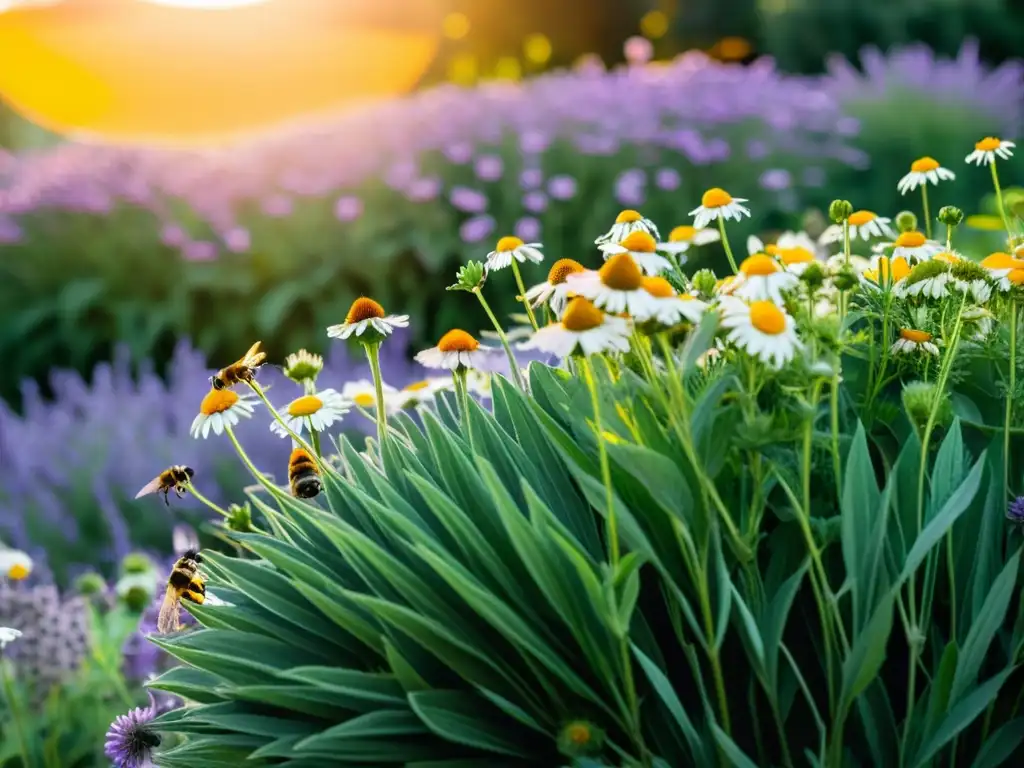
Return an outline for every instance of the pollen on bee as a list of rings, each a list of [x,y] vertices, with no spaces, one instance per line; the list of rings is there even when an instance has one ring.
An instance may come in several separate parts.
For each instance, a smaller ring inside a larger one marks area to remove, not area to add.
[[[442,352],[473,352],[479,348],[479,342],[470,334],[460,329],[454,329],[447,332],[440,340],[438,344],[438,349]]]
[[[377,302],[367,297],[360,297],[354,301],[350,308],[345,320],[345,324],[351,324],[374,318],[382,318],[386,316],[383,307]]]

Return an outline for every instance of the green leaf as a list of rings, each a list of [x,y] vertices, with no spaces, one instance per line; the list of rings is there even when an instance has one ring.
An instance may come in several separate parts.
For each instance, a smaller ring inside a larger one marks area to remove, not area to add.
[[[843,557],[848,581],[853,595],[853,627],[855,633],[860,631],[875,605],[874,596],[879,577],[882,550],[886,528],[885,517],[889,503],[882,504],[882,496],[878,490],[863,425],[859,422],[845,467],[841,510],[842,532],[841,540]]]
[[[409,695],[409,702],[415,712],[434,733],[448,740],[471,747],[509,756],[527,758],[532,756],[530,751],[524,748],[527,742],[515,735],[519,727],[514,727],[484,699],[471,694],[454,691],[421,691]]]
[[[929,520],[949,499],[955,490],[964,480],[966,473],[962,434],[959,419],[954,419],[939,449],[931,474],[931,495],[929,501]]]
[[[717,724],[712,723],[711,727],[714,736],[722,751],[729,760],[729,764],[735,768],[759,768]]]
[[[710,765],[704,743],[679,698],[673,685],[658,666],[634,644],[630,644],[632,651],[655,691],[675,721],[683,735],[689,747],[694,765]]]
[[[213,674],[204,670],[185,666],[178,666],[171,669],[147,683],[147,687],[168,692],[186,699],[201,703],[215,703],[223,701],[222,697],[214,691],[224,680]]]
[[[892,629],[893,615],[894,593],[890,591],[884,594],[864,628],[854,637],[850,654],[844,659],[842,674],[842,693],[841,700],[847,707],[863,692],[879,672],[886,658],[886,647]]]
[[[933,734],[941,719],[947,712],[951,702],[956,700],[957,696],[951,695],[954,688],[954,676],[957,670],[959,654],[956,642],[950,642],[946,646],[942,655],[937,674],[933,679],[928,689],[928,710],[923,730],[924,738],[928,738]]]
[[[971,768],[996,768],[1007,765],[1009,760],[1017,751],[1024,742],[1024,717],[1006,723],[987,738],[979,751]]]
[[[297,751],[314,751],[318,749],[330,749],[341,741],[353,740],[394,739],[400,741],[408,737],[423,735],[430,732],[412,711],[394,710],[382,710],[366,713],[331,727],[322,732],[308,737],[297,744]]]

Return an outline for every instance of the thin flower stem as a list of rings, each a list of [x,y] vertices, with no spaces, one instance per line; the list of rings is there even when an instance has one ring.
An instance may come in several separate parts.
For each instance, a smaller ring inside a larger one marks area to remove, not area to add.
[[[310,417],[307,417],[307,424],[310,431],[312,444],[317,458],[322,460],[322,454],[319,433],[315,430]]]
[[[731,722],[721,660],[715,639],[716,635],[706,575],[706,569],[702,569],[706,577],[699,580],[698,587],[704,623],[708,658],[711,664],[716,693],[723,730],[731,737]]]
[[[221,516],[226,518],[231,517],[229,513],[221,507],[210,500],[197,490],[195,486],[190,481],[187,485],[188,490],[190,491],[195,498]]]
[[[606,493],[606,503],[607,525],[611,565],[613,570],[617,568],[620,557],[620,549],[617,522],[614,507],[614,495],[611,480],[610,465],[601,417],[600,404],[600,398],[591,361],[587,358],[581,358],[581,365],[591,398],[593,411],[594,425],[597,435],[601,474]]]
[[[284,420],[268,399],[260,386],[257,382],[253,381],[249,383],[250,388],[254,391],[271,413],[274,418],[283,428],[290,437],[301,447],[308,452],[313,453],[310,445],[299,435],[292,430]],[[227,426],[226,429],[231,430]]]
[[[927,182],[926,182],[921,185],[923,210],[923,214],[925,221],[926,237],[930,241],[932,237],[932,227],[927,188]]]
[[[842,498],[842,467],[839,438],[839,400],[840,374],[836,372],[831,383],[830,402],[830,422],[832,437],[833,468],[836,484],[837,499]]]
[[[1006,215],[1001,188],[998,176],[995,159],[990,164],[990,168],[996,196],[997,204],[1003,224],[1008,236],[1011,234],[1011,231],[1008,219]]]
[[[534,330],[538,330],[538,325],[532,308],[529,299],[527,299],[525,285],[522,279],[518,264],[517,259],[513,258],[511,264],[512,269],[516,282],[519,293],[519,300],[524,304],[530,322]]]
[[[723,218],[719,215],[718,219],[718,223],[723,246],[733,272],[733,274],[738,274],[739,271],[735,259],[727,236]]]
[[[667,255],[670,262],[676,275],[680,281],[681,287],[686,285],[687,281],[685,274],[682,270],[679,254],[673,253],[668,253]]]
[[[281,494],[281,490],[271,481],[269,477],[257,469],[242,447],[235,434],[230,426],[225,426],[225,430],[241,459],[254,478],[262,485],[273,495]]]
[[[946,249],[948,251],[950,251],[952,247],[951,244],[954,227],[953,225],[947,224]]]
[[[381,374],[379,358],[379,343],[375,344],[366,344],[365,347],[370,366],[375,388],[376,419],[379,445],[383,446],[388,436],[388,429],[383,390],[383,382]]]
[[[522,379],[518,364],[511,348],[504,330],[501,326],[482,293],[481,289],[478,285],[472,291],[477,297],[492,323],[497,333],[508,359],[513,380],[520,389],[525,391],[525,385]]]
[[[10,670],[10,664],[0,656],[0,669],[2,673],[5,696],[8,701],[14,724],[14,729],[18,736],[23,765],[28,768],[33,765],[27,732],[22,722],[21,709],[17,702],[14,685]]]
[[[1016,364],[1017,306],[1017,301],[1011,298],[1010,313],[1009,344],[1009,381],[1006,396],[1006,403],[1004,421],[1004,443],[1003,447],[1004,477],[1004,499],[1008,499],[1011,493],[1010,486],[1010,440],[1013,411],[1013,402],[1016,386]]]

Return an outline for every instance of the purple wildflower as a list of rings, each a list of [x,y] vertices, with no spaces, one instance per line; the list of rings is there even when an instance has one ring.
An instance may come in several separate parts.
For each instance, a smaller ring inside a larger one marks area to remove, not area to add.
[[[645,38],[638,36],[634,36],[627,39],[624,45],[624,55],[627,61],[631,64],[645,64],[653,58],[653,44]]]
[[[414,202],[427,202],[436,199],[441,192],[442,184],[441,180],[436,177],[425,177],[413,181],[406,187],[405,192],[408,199]]]
[[[0,244],[11,244],[19,242],[22,236],[22,231],[20,226],[12,219],[6,216],[0,215]]]
[[[1024,496],[1019,496],[1010,504],[1007,513],[1007,518],[1013,522],[1024,526]]]
[[[335,216],[339,221],[345,222],[352,221],[360,217],[363,211],[363,203],[361,199],[352,195],[347,195],[339,198],[336,202],[334,210]]]
[[[475,174],[480,181],[491,182],[498,181],[502,176],[504,168],[502,157],[495,155],[484,155],[476,159],[474,166]]]
[[[477,190],[461,186],[454,187],[450,194],[450,201],[457,210],[467,213],[479,214],[487,210],[488,201],[487,196]]]
[[[495,220],[490,216],[482,215],[473,217],[464,222],[460,228],[460,235],[462,240],[467,243],[476,243],[483,240],[493,233],[496,225]]]
[[[660,168],[655,175],[655,186],[659,189],[665,191],[674,191],[678,189],[681,183],[681,178],[679,173],[675,169],[669,168]]]
[[[182,250],[183,257],[187,260],[192,261],[209,261],[217,258],[217,249],[215,244],[208,241],[194,241],[186,244]]]
[[[176,224],[167,224],[161,229],[160,236],[161,242],[168,247],[179,248],[183,247],[189,241],[189,235],[182,227]]]
[[[515,236],[526,242],[535,242],[541,239],[541,226],[539,221],[533,217],[523,217],[516,222],[513,229]]]
[[[620,174],[615,183],[615,198],[621,205],[635,207],[643,204],[646,199],[645,189],[646,179],[644,171],[637,169],[631,169]]]
[[[548,203],[548,198],[542,191],[532,191],[527,193],[523,196],[522,203],[525,209],[532,213],[541,213],[546,210]]]
[[[111,725],[106,735],[105,753],[116,768],[149,768],[153,767],[152,754],[154,749],[159,746],[161,741],[159,735],[149,727],[149,723],[157,716],[156,703],[150,695],[150,706],[143,708],[137,708],[117,717]]]
[[[520,175],[520,186],[525,190],[534,189],[541,186],[543,179],[543,174],[541,170],[537,168],[529,168],[522,171]]]
[[[251,247],[251,237],[249,231],[243,227],[234,227],[223,234],[222,238],[227,250],[233,253],[246,253]]]
[[[285,217],[290,215],[293,210],[293,203],[291,199],[284,195],[278,194],[273,194],[264,199],[261,207],[265,214],[272,217]]]
[[[576,179],[571,176],[562,174],[552,177],[548,184],[548,191],[551,197],[557,200],[567,200],[573,198],[576,194],[578,185]]]
[[[791,186],[792,181],[790,172],[784,169],[769,169],[760,176],[759,183],[762,188],[771,191],[779,191],[787,189]]]

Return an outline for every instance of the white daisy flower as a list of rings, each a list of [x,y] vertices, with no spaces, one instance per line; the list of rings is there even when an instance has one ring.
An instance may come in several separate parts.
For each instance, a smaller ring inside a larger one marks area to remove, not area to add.
[[[755,301],[749,304],[734,297],[725,297],[721,302],[723,327],[730,329],[726,339],[748,354],[777,369],[791,361],[802,346],[797,336],[793,318],[772,301]]]
[[[4,650],[9,643],[13,642],[22,636],[22,632],[16,629],[5,627],[0,627],[0,651]]]
[[[975,144],[975,150],[965,158],[965,162],[977,164],[977,166],[994,164],[996,157],[1006,160],[1013,156],[1012,150],[1015,146],[1014,142],[992,137],[987,137]]]
[[[972,327],[973,332],[970,337],[974,341],[982,341],[988,337],[992,332],[995,326],[995,317],[991,311],[979,306],[966,308],[962,316],[963,321],[967,324]]]
[[[903,195],[929,183],[936,185],[941,181],[955,179],[955,173],[943,167],[934,159],[928,156],[917,159],[912,163],[910,172],[903,177],[898,183],[898,191]]]
[[[860,274],[871,268],[872,260],[856,254],[851,254],[849,261],[852,268]],[[825,263],[828,273],[836,273],[840,268],[845,266],[846,262],[845,254],[839,253],[828,258]]]
[[[34,565],[30,556],[21,550],[11,549],[2,549],[0,553],[0,578],[6,578],[13,581],[25,580],[32,572]]]
[[[939,352],[938,346],[932,341],[932,334],[924,331],[912,329],[900,329],[900,337],[894,344],[891,349],[892,354],[910,354],[920,350],[928,354],[938,356]]]
[[[657,244],[657,250],[666,253],[682,256],[692,247],[700,246],[719,241],[722,235],[714,228],[698,228],[688,225],[676,226],[670,233],[668,241]],[[685,258],[681,258],[680,262],[685,262]]]
[[[354,381],[347,382],[342,386],[341,397],[346,403],[350,403],[365,410],[372,410],[376,408],[376,392],[374,382],[368,379],[362,379]],[[402,405],[399,391],[394,387],[382,382],[382,390],[386,412],[390,413]]]
[[[937,300],[948,296],[953,279],[947,270],[930,276],[915,279],[915,273],[919,267],[912,271],[908,278],[898,283],[893,289],[894,295],[904,298],[911,297],[923,297]]]
[[[566,304],[568,295],[568,286],[566,280],[569,275],[584,272],[585,268],[577,261],[570,259],[560,259],[553,264],[550,270],[546,281],[538,284],[527,290],[525,297],[534,308],[548,304],[556,316],[560,316]],[[532,325],[528,329],[527,336],[531,336],[533,332]]]
[[[520,263],[530,262],[539,263],[543,261],[544,255],[539,249],[543,247],[541,243],[526,243],[518,237],[507,236],[502,238],[497,242],[495,250],[489,253],[486,259],[485,268],[487,272],[509,267],[514,259]]]
[[[654,222],[644,217],[637,211],[628,209],[620,212],[610,230],[595,240],[595,244],[599,245],[610,242],[619,243],[635,231],[642,231],[651,235],[656,239],[661,239],[657,228]]]
[[[606,260],[611,256],[625,253],[631,255],[643,272],[648,275],[656,275],[672,268],[671,262],[655,252],[657,244],[653,237],[646,232],[636,231],[629,235],[619,243],[604,243],[599,246]]]
[[[781,305],[785,301],[781,293],[793,289],[799,285],[799,277],[795,274],[783,270],[778,261],[763,253],[756,253],[743,261],[739,268],[738,284],[731,292],[734,296],[750,301],[769,300]]]
[[[282,419],[292,433],[301,435],[304,429],[311,429],[315,432],[323,432],[333,424],[340,421],[350,409],[349,401],[340,393],[333,389],[326,389],[314,394],[304,395],[290,402],[281,414]],[[275,419],[270,426],[270,430],[282,437],[290,437],[289,432]]]
[[[437,346],[421,351],[415,356],[415,360],[425,367],[455,371],[461,368],[471,369],[480,367],[494,350],[490,347],[482,347],[477,339],[470,334],[460,329],[454,329],[447,332],[440,340]]]
[[[351,306],[344,323],[327,327],[327,334],[330,338],[347,339],[353,336],[360,338],[366,334],[365,341],[379,341],[390,335],[395,328],[403,328],[408,326],[409,315],[386,315],[382,306],[371,298],[362,297],[355,300]]]
[[[694,324],[699,323],[708,306],[706,303],[686,294],[678,294],[669,282],[661,277],[645,277],[643,281],[643,289],[657,299],[657,308],[651,319],[663,326],[672,327],[685,321]]]
[[[879,216],[873,212],[866,210],[860,210],[852,213],[848,219],[849,231],[851,241],[859,238],[866,241],[876,238],[883,238],[896,239],[896,232],[890,227],[891,219]],[[843,228],[841,224],[828,226],[819,239],[819,243],[825,245],[843,242]]]
[[[629,254],[620,253],[611,257],[599,270],[573,274],[566,279],[570,291],[591,301],[598,307],[612,314],[627,313],[636,320],[641,322],[650,319],[657,309],[657,300],[643,289],[643,274],[636,262]]]
[[[411,383],[398,392],[398,397],[401,402],[401,407],[432,402],[438,392],[449,389],[453,389],[454,385],[452,377],[448,376],[432,377],[419,381]]]
[[[774,244],[765,244],[758,238],[754,236],[749,237],[747,242],[748,254],[753,255],[763,253],[778,259],[786,271],[798,275],[802,274],[809,264],[817,260],[819,253],[823,253],[821,248],[807,233],[787,231],[780,235]]]
[[[1015,258],[1009,254],[1004,252],[997,252],[989,255],[980,262],[980,266],[986,269],[993,279],[1000,280],[1008,277],[1011,272],[1015,270],[1024,269],[1024,260]]]
[[[886,245],[893,247],[892,258],[902,257],[908,260],[927,261],[943,251],[943,246],[938,242],[927,240],[923,233],[911,230],[900,234],[892,243]]]
[[[323,368],[324,362],[322,356],[311,353],[304,349],[289,355],[285,358],[284,373],[286,377],[298,383],[314,382]]]
[[[577,296],[570,301],[560,321],[540,329],[523,348],[536,349],[563,358],[569,357],[577,348],[584,356],[610,351],[625,353],[630,349],[629,339],[632,332],[632,325],[629,319],[606,314],[585,298]]]
[[[247,395],[241,396],[229,389],[211,389],[204,398],[200,406],[200,412],[191,425],[190,433],[193,438],[208,438],[211,429],[216,436],[222,434],[226,427],[236,425],[241,418],[250,418],[254,412],[255,399]]]
[[[695,217],[694,226],[699,229],[706,226],[713,221],[734,219],[740,221],[743,216],[751,216],[750,211],[742,205],[748,199],[740,198],[734,198],[725,190],[718,188],[713,188],[706,191],[702,197],[702,204],[697,208],[691,211],[690,215]]]

